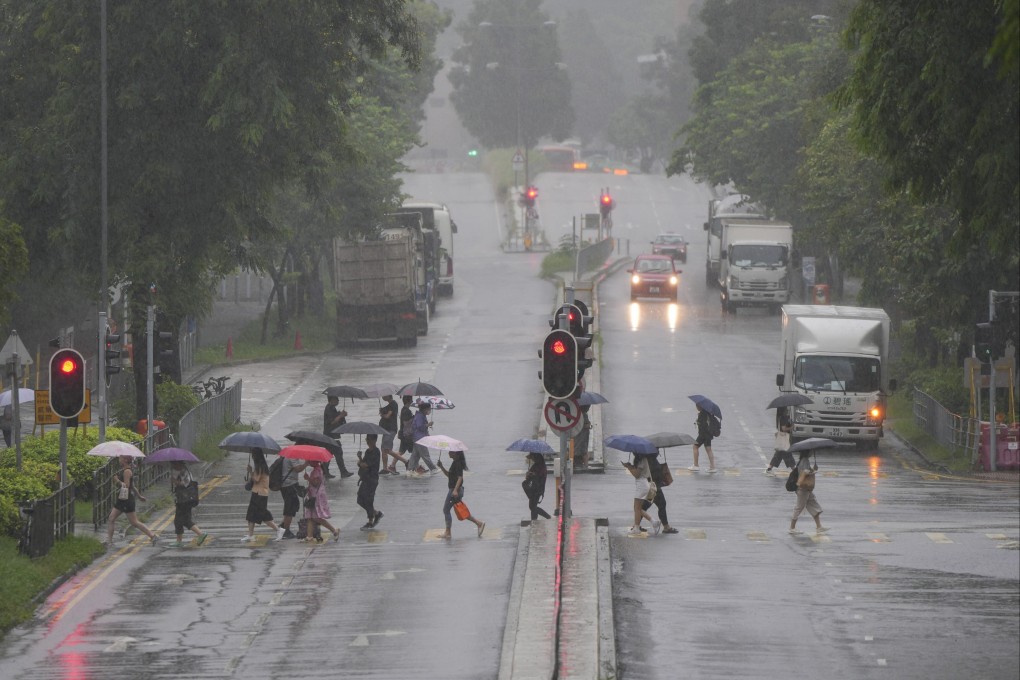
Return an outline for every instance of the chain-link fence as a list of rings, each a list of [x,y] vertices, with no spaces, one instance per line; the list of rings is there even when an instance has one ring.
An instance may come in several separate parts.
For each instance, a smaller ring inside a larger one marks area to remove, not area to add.
[[[915,388],[913,398],[913,413],[915,424],[930,436],[939,444],[953,452],[955,457],[968,460],[972,464],[977,462],[980,439],[980,422],[976,419],[952,413],[927,393]]]

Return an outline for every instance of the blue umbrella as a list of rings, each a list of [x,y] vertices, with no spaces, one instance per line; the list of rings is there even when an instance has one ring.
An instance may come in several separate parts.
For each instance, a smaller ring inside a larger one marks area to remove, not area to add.
[[[515,441],[506,448],[506,451],[517,451],[529,453],[537,453],[548,454],[555,453],[554,449],[547,443],[543,440],[523,438]]]
[[[654,443],[648,439],[637,435],[612,435],[604,439],[605,446],[624,451],[637,454],[657,454],[658,450]]]
[[[229,451],[252,452],[253,449],[261,449],[266,452],[277,452],[281,450],[280,445],[274,440],[261,432],[249,431],[238,432],[232,433],[226,437],[219,443],[218,447]]]
[[[720,407],[710,399],[700,394],[696,394],[688,396],[694,403],[712,415],[721,420],[722,416]]]
[[[602,395],[596,392],[583,391],[579,397],[578,400],[579,405],[586,406],[608,403],[608,400]]]

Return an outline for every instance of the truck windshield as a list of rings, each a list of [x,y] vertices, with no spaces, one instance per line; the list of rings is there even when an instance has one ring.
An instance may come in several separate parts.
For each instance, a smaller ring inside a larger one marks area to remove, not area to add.
[[[776,267],[781,266],[785,263],[786,253],[786,247],[777,245],[758,245],[738,244],[731,247],[730,265],[741,267]]]
[[[802,356],[797,359],[794,376],[795,385],[803,389],[821,392],[877,392],[880,388],[880,363],[877,358],[857,357]]]

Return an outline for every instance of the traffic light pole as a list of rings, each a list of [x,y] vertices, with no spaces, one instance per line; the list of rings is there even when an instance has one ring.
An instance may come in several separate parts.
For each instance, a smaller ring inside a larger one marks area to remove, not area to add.
[[[996,390],[996,371],[995,360],[990,357],[990,365],[991,369],[989,379],[989,415],[990,419],[989,426],[989,466],[991,472],[997,472],[997,449]]]
[[[147,422],[146,431],[147,441],[151,441],[147,436],[152,432],[154,407],[153,384],[153,372],[154,368],[153,349],[154,319],[154,308],[151,304],[147,307],[146,331],[147,368],[146,375],[146,406]]]
[[[98,443],[105,442],[107,419],[106,348],[108,328],[107,312],[104,310],[99,312],[98,340],[97,363],[97,403],[99,424],[98,429]]]

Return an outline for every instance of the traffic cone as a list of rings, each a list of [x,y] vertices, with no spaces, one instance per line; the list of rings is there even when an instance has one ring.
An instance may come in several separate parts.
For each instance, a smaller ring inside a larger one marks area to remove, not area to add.
[[[303,348],[300,331],[296,332],[294,347],[294,350],[302,350]]]
[[[233,357],[233,351],[232,338],[228,338],[227,344],[226,345],[226,349],[225,356],[229,359]]]

